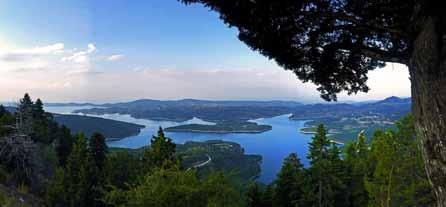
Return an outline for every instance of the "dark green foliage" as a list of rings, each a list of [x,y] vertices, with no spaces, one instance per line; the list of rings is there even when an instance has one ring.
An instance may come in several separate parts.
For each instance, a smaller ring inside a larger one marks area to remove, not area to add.
[[[175,164],[177,161],[175,156],[176,146],[172,141],[172,139],[165,137],[164,133],[162,128],[160,127],[158,131],[158,136],[153,136],[150,141],[151,143],[150,147],[145,150],[143,157],[144,167],[146,172],[155,167],[162,167],[165,165]]]
[[[396,131],[377,131],[372,142],[368,163],[373,167],[366,181],[366,188],[370,197],[369,205],[400,206],[428,206],[432,205],[433,199],[433,195],[430,188],[425,171],[421,153],[418,147],[418,142],[414,134],[413,118],[409,116],[398,122]]]
[[[147,174],[143,179],[141,184],[131,189],[126,193],[128,198],[126,206],[149,206],[182,207],[196,207],[205,206],[206,201],[203,193],[200,188],[200,182],[195,175],[193,171],[181,171],[177,168],[171,168],[169,169],[164,169],[154,170],[153,173]]]
[[[97,134],[94,139],[87,144],[87,140],[83,134],[77,134],[73,147],[67,161],[65,168],[59,168],[57,171],[56,176],[48,189],[46,198],[48,205],[53,206],[104,206],[101,200],[103,196],[103,190],[105,185],[107,173],[103,170],[106,159],[104,153],[107,151],[102,151],[101,135]]]
[[[336,94],[344,90],[351,94],[360,91],[368,92],[366,81],[368,71],[384,65],[384,61],[408,63],[410,51],[410,35],[417,35],[413,31],[415,25],[411,25],[407,17],[411,16],[415,8],[415,1],[392,0],[375,3],[366,1],[245,1],[191,0],[181,0],[187,3],[202,3],[211,9],[220,13],[220,17],[226,24],[238,28],[240,40],[267,57],[273,59],[281,66],[292,71],[303,81],[311,81],[319,86],[318,90],[322,92],[322,97],[328,100],[336,100]],[[428,6],[427,2],[422,6]]]
[[[71,153],[69,157],[64,175],[64,188],[62,193],[66,194],[67,202],[70,206],[87,206],[91,200],[88,200],[91,189],[90,177],[89,176],[93,166],[92,162],[89,158],[87,140],[83,134],[79,134],[76,136],[76,140]]]
[[[52,181],[49,185],[45,195],[45,203],[49,206],[54,206],[61,207],[70,206],[70,199],[71,201],[70,195],[65,191],[67,191],[68,183],[67,179],[65,175],[65,172],[63,168],[57,168],[55,172],[55,176],[54,176]]]
[[[209,174],[214,171],[224,171],[230,178],[230,179],[243,185],[259,175],[261,171],[260,167],[260,163],[263,158],[259,155],[249,155],[245,154],[244,150],[240,144],[232,142],[217,140],[209,140],[204,142],[199,142],[189,141],[183,144],[180,144],[176,146],[177,155],[182,158],[182,166],[188,168],[207,161],[210,159],[212,160],[205,165],[197,169],[198,176],[200,176]]]
[[[365,181],[366,177],[370,174],[370,169],[368,161],[369,147],[366,142],[366,138],[364,133],[360,133],[357,140],[348,144],[345,148],[344,158],[346,166],[346,169],[350,175],[347,181],[347,189],[352,189],[349,191],[350,195],[349,202],[351,206],[367,206],[369,197],[365,187]]]
[[[65,166],[69,155],[70,155],[73,146],[74,140],[69,129],[64,126],[62,126],[58,132],[55,149],[58,156],[60,166]]]
[[[34,118],[39,119],[43,119],[47,118],[45,116],[46,114],[43,108],[43,102],[38,98],[34,104],[33,107],[33,114]]]
[[[55,136],[58,130],[58,125],[54,122],[53,122],[51,114],[47,113],[43,110],[43,102],[39,99],[34,103],[29,95],[26,93],[22,99],[19,102],[18,108],[16,114],[18,131],[31,137],[33,141],[41,143],[48,144],[52,143],[56,138]]]
[[[311,165],[309,169],[310,179],[310,190],[308,199],[318,206],[341,206],[345,205],[343,197],[338,196],[342,192],[344,187],[342,169],[343,171],[342,161],[340,158],[340,150],[326,137],[326,131],[323,125],[319,125],[316,134],[313,138],[312,142],[310,143],[308,159],[310,160]]]
[[[263,192],[260,188],[259,184],[255,182],[250,184],[246,193],[246,199],[247,207],[262,207],[263,205],[263,199],[262,201]]]
[[[144,176],[142,181],[139,185],[132,187],[129,191],[124,191],[116,189],[110,191],[106,197],[107,202],[113,206],[137,206],[184,207],[202,207],[213,206],[217,207],[224,206],[234,207],[243,206],[243,202],[240,193],[231,186],[229,182],[222,173],[213,174],[203,180],[199,180],[194,171],[190,170],[186,171],[182,170],[177,166],[168,168],[158,168],[154,169],[149,173]]]
[[[108,160],[105,171],[107,174],[107,182],[111,185],[116,187],[120,189],[128,190],[129,185],[136,184],[138,176],[140,175],[141,163],[137,156],[131,154],[127,151],[117,151],[119,152],[114,152],[109,155],[107,159]]]
[[[268,184],[262,196],[262,205],[265,207],[269,207],[273,206],[274,189],[274,185],[272,184],[269,185]]]
[[[32,135],[33,131],[33,120],[34,116],[33,115],[34,108],[33,106],[34,104],[31,99],[29,95],[26,93],[22,99],[20,99],[17,112],[16,114],[18,121],[18,130],[22,133],[26,134],[27,135]]]
[[[96,133],[94,133],[89,140],[89,149],[90,155],[95,165],[95,166],[98,170],[102,170],[103,169],[106,158],[106,153],[107,155],[108,148],[105,142],[105,138],[102,134]]]
[[[234,186],[235,186],[228,178],[223,172],[214,172],[205,178],[202,184],[202,189],[204,193],[207,204],[206,206],[230,206],[234,207],[239,206],[243,206],[242,197],[240,193]]]
[[[0,105],[0,137],[10,133],[12,132],[15,126],[15,119],[13,115],[7,111],[3,105]]]
[[[260,125],[256,123],[250,122],[219,122],[214,125],[196,124],[189,124],[170,127],[165,129],[166,131],[179,132],[194,132],[225,133],[259,133],[267,131],[272,129],[272,127],[268,125]]]
[[[303,203],[304,199],[304,190],[306,181],[304,169],[299,159],[295,153],[292,153],[285,159],[281,170],[275,182],[276,186],[274,197],[274,202],[275,206],[282,207],[293,207],[297,205],[299,206]]]
[[[0,117],[1,117],[6,114],[8,113],[2,104],[0,104]]]

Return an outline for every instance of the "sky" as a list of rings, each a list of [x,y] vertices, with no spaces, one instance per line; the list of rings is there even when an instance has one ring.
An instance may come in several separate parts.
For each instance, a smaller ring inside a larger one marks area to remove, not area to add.
[[[212,12],[200,5],[184,5],[175,0],[63,0],[0,0],[0,101],[16,101],[26,92],[47,102],[112,102],[133,100],[142,98],[159,99],[181,99],[186,98],[224,100],[292,100],[303,102],[322,102],[314,84],[300,82],[291,72],[283,70],[274,62],[251,50],[237,39],[237,29],[225,26],[216,13]],[[376,100],[391,96],[409,97],[410,93],[409,75],[406,66],[395,64],[389,64],[384,68],[375,70],[369,73],[369,93],[359,93],[353,96],[348,96],[344,93],[339,95],[339,101],[353,101]]]

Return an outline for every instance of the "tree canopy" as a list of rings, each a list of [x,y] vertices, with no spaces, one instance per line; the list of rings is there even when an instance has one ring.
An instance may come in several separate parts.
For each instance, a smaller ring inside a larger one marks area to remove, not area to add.
[[[318,90],[322,93],[322,97],[327,100],[336,100],[336,94],[344,90],[351,94],[361,91],[366,92],[370,89],[366,85],[368,71],[383,66],[387,62],[393,62],[408,64],[412,50],[412,44],[417,34],[414,13],[417,8],[420,13],[427,13],[438,16],[442,16],[436,1],[430,1],[398,0],[375,1],[363,0],[325,0],[321,1],[301,0],[294,0],[274,1],[262,0],[250,1],[246,0],[230,1],[208,0],[180,0],[186,3],[200,3],[220,13],[220,18],[230,26],[234,26],[239,30],[238,38],[255,50],[269,58],[274,60],[285,69],[292,70],[302,81],[311,81],[319,86]]]

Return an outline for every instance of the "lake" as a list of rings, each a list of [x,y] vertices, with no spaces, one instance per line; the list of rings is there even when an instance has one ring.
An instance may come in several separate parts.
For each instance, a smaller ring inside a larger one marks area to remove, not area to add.
[[[222,140],[236,142],[240,144],[245,150],[246,154],[260,154],[263,158],[261,166],[262,171],[258,181],[265,183],[269,183],[274,180],[282,165],[283,159],[291,153],[296,152],[305,166],[309,165],[306,156],[308,149],[308,143],[310,142],[312,135],[300,133],[300,129],[304,126],[305,121],[298,121],[290,120],[288,115],[277,116],[277,117],[258,119],[251,121],[261,124],[267,124],[272,126],[272,130],[266,132],[254,134],[252,133],[231,133],[227,134],[205,133],[175,132],[165,132],[166,136],[172,138],[175,143],[182,143],[189,141]],[[128,137],[121,140],[106,142],[111,147],[138,148],[149,144],[151,136],[156,134],[159,127],[167,127],[190,123],[209,124],[214,124],[196,118],[183,122],[159,121],[140,119],[135,119],[129,115],[115,114],[108,114],[104,115],[88,115],[140,124],[145,126],[138,135]],[[45,107],[46,111],[55,113],[70,114],[74,110],[82,108],[88,108],[88,106],[74,107]]]

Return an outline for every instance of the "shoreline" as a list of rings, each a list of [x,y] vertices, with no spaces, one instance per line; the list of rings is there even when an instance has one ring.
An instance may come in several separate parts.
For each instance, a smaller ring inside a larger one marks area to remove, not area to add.
[[[222,134],[239,133],[250,133],[252,134],[261,133],[272,130],[271,128],[269,129],[254,131],[245,131],[241,130],[229,131],[219,131],[203,130],[185,129],[170,129],[166,128],[165,131],[168,132],[182,132],[199,133],[205,133],[218,134]]]

